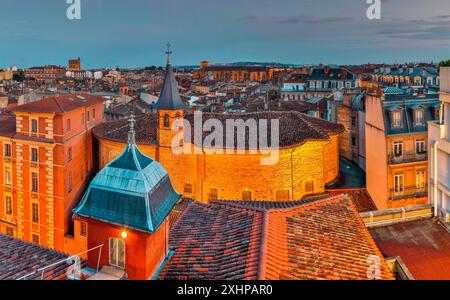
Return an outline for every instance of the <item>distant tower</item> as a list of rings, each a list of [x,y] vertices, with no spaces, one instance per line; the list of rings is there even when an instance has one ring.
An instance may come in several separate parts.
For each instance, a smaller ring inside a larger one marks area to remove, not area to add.
[[[68,71],[80,71],[81,69],[81,60],[79,56],[77,59],[73,59],[69,60],[68,65]]]
[[[204,69],[209,66],[209,62],[207,61],[201,61],[200,64],[200,68],[203,69]]]
[[[159,147],[171,147],[172,138],[177,134],[171,130],[173,122],[174,122],[178,119],[183,119],[184,111],[186,108],[180,97],[178,89],[178,85],[173,72],[170,57],[171,51],[169,42],[166,50],[167,58],[166,72],[163,86],[158,100],[153,107],[153,111],[157,112],[158,116],[158,143]],[[180,126],[182,126],[181,122]]]

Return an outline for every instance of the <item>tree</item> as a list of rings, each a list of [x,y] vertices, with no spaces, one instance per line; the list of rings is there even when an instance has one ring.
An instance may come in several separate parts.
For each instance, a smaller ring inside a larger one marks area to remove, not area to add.
[[[25,75],[23,70],[19,70],[18,72],[14,72],[13,76],[13,80],[20,82],[23,82],[25,78]]]
[[[441,61],[439,64],[439,68],[442,67],[450,67],[450,60],[446,60],[448,61]]]

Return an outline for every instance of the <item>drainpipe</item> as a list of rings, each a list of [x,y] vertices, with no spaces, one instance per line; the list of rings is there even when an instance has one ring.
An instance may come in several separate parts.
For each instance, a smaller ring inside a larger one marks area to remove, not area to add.
[[[433,191],[434,209],[434,216],[437,216],[437,164],[437,147],[439,142],[437,141],[436,141],[432,144],[433,150],[433,183],[432,181],[433,187]]]

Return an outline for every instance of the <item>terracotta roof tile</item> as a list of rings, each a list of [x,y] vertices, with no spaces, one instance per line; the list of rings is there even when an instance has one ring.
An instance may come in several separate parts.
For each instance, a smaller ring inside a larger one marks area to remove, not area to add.
[[[253,274],[249,270],[257,268],[258,257],[251,257],[251,251],[259,248],[259,240],[254,231],[258,232],[261,225],[261,216],[254,211],[216,205],[195,203],[188,206],[182,217],[176,223],[170,232],[170,247],[176,250],[170,261],[160,276],[161,279],[186,279],[190,278],[203,279],[245,279],[247,274]],[[255,273],[252,277],[256,279]]]
[[[344,130],[342,125],[311,117],[295,111],[266,111],[262,112],[225,114],[219,113],[203,113],[202,118],[204,122],[209,119],[216,119],[223,123],[224,133],[224,146],[226,142],[226,136],[231,133],[226,132],[226,121],[240,119],[245,120],[254,120],[258,121],[262,119],[268,120],[268,141],[271,142],[271,133],[270,120],[276,119],[279,120],[279,141],[281,147],[302,144],[309,140],[329,140],[329,135],[341,133]],[[129,124],[128,120],[123,120],[108,122],[100,125],[94,129],[94,134],[98,137],[125,143],[127,140],[127,136]],[[136,127],[138,130],[136,138],[138,144],[154,144],[156,139],[157,117],[154,113],[150,113],[136,119]],[[191,123],[191,141],[194,141],[194,114],[191,112],[185,112],[184,119]],[[247,133],[246,138],[245,147],[248,148],[249,140]],[[211,133],[206,131],[203,134],[203,139]],[[235,129],[235,145],[237,145],[237,134]]]
[[[66,259],[68,255],[46,248],[17,239],[0,234],[0,280],[14,280],[31,273],[38,269]],[[67,269],[70,265],[66,263],[62,263],[46,270],[44,274],[44,280],[57,280],[66,279],[66,273]],[[40,279],[41,274],[40,272],[26,278],[27,279]]]
[[[349,195],[351,198],[359,213],[360,212],[366,212],[378,210],[373,200],[370,195],[366,189],[362,188],[363,189],[346,189],[328,190],[329,195],[333,196],[343,194]]]
[[[5,115],[0,115],[0,136],[9,137],[13,137],[16,133],[16,120],[15,116]]]
[[[381,271],[382,279],[394,279],[392,275],[359,215],[352,201],[342,195],[333,197],[286,205],[253,205],[249,202],[225,201],[214,201],[209,204],[192,203],[174,225],[171,232],[170,243],[175,252],[161,274],[160,279],[367,279],[367,258],[371,255],[379,256],[382,262]]]
[[[383,279],[394,279],[380,252],[370,236],[368,231],[359,216],[351,200],[342,196],[317,201],[288,209],[276,211],[269,214],[269,244],[267,258],[266,279],[339,279],[343,280],[352,279],[367,279],[367,271],[369,267],[367,260],[370,255],[377,255],[382,260],[381,273]]]
[[[414,221],[394,224],[370,229],[373,238],[381,250],[385,257],[391,257],[400,256],[406,266],[415,278],[419,280],[450,280],[450,233],[441,225],[430,219]]]
[[[44,98],[40,100],[22,105],[16,107],[12,111],[19,112],[43,113],[60,114],[74,110],[79,108],[84,107],[90,106],[94,104],[101,103],[104,101],[102,97],[88,94],[66,94],[68,95],[53,96]]]

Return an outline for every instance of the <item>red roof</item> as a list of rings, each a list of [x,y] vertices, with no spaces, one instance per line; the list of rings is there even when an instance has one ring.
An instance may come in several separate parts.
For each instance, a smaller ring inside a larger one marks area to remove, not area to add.
[[[377,255],[382,260],[381,273],[382,279],[393,279],[393,276],[350,199],[341,195],[333,197],[282,208],[268,209],[259,205],[255,206],[233,202],[219,201],[208,204],[194,203],[189,206],[173,226],[170,236],[170,246],[175,252],[160,275],[160,279],[344,279],[367,279],[368,256]]]
[[[358,189],[345,189],[327,190],[328,194],[332,196],[343,194],[346,194],[350,196],[358,211],[359,212],[366,212],[373,211],[377,210],[377,208],[371,197],[365,188],[362,188]]]
[[[403,261],[416,280],[450,280],[450,233],[441,225],[430,219],[401,223],[380,227],[370,229],[370,233],[381,250],[385,257],[392,257],[399,256]]]
[[[328,141],[331,135],[342,133],[345,129],[342,125],[313,117],[294,111],[261,111],[263,112],[243,113],[231,113],[227,114],[219,113],[203,113],[202,117],[204,122],[209,119],[219,120],[223,125],[223,138],[225,142],[227,135],[233,134],[235,137],[235,145],[237,145],[237,133],[227,133],[228,127],[226,123],[230,120],[255,120],[258,122],[261,120],[279,120],[279,143],[280,147],[285,147],[302,144],[310,140],[315,141],[319,140]],[[128,120],[124,119],[123,120],[113,121],[101,124],[94,129],[94,134],[99,138],[122,142],[126,144],[129,128],[129,124]],[[157,115],[153,113],[149,113],[136,119],[136,128],[142,128],[141,132],[137,132],[136,140],[138,144],[152,144],[155,142],[157,130]],[[194,124],[194,113],[190,112],[184,112],[184,119],[192,125]],[[195,128],[191,125],[191,141],[195,142],[197,139],[194,138]],[[249,149],[249,135],[245,133],[245,148]],[[271,140],[271,135],[272,130],[269,129],[267,139]],[[210,134],[207,130],[202,133],[204,138]]]
[[[16,133],[16,118],[15,116],[5,115],[0,115],[0,136],[9,137],[13,137]]]
[[[69,257],[62,253],[17,239],[0,234],[0,280],[15,280],[26,275],[31,274],[41,268],[54,264],[55,266],[50,267],[45,270],[43,279],[48,280],[57,280],[66,279],[66,274],[67,270],[70,266],[65,260]],[[41,272],[38,272],[26,278],[26,279],[30,280],[41,279]],[[61,262],[59,265],[54,263]],[[83,260],[83,266],[86,264]]]
[[[88,94],[69,94],[65,95],[47,97],[37,101],[18,106],[12,110],[18,112],[45,113],[58,114],[64,113],[83,107],[88,107],[95,104],[100,103],[104,101],[102,97]]]

